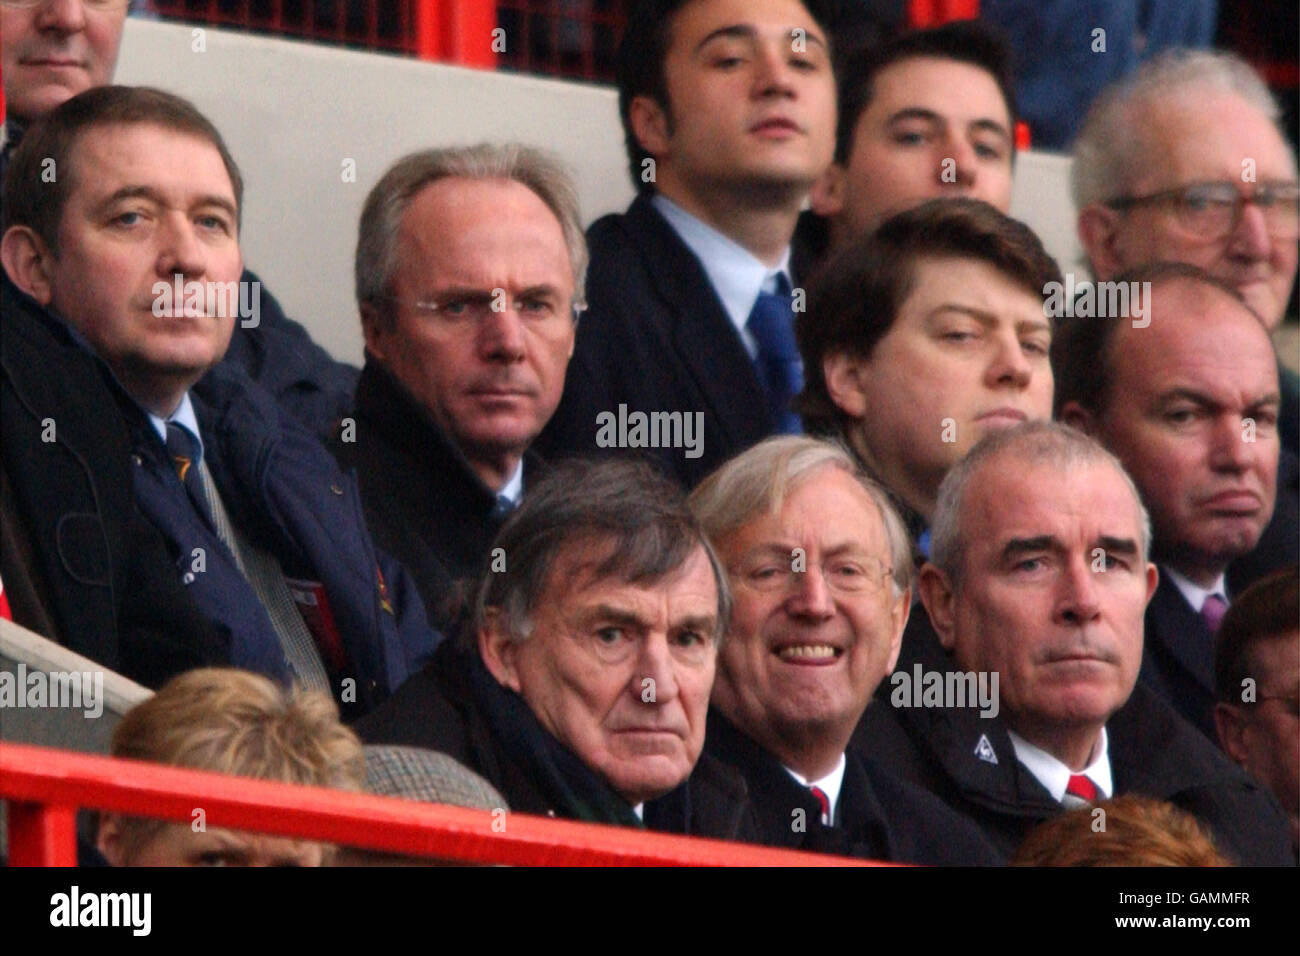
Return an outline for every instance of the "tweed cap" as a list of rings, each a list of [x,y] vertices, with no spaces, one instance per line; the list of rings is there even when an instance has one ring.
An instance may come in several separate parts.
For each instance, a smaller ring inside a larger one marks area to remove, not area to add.
[[[392,745],[366,745],[364,749],[366,769],[366,790],[372,794],[479,809],[509,809],[503,796],[484,779],[445,754],[425,749]]]

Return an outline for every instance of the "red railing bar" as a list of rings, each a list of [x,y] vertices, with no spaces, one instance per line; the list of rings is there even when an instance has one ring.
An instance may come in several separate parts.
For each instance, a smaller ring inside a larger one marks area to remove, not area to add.
[[[979,0],[910,0],[908,8],[908,24],[915,28],[925,28],[937,26],[953,20],[976,19],[979,14]]]
[[[206,825],[274,834],[380,850],[463,861],[525,865],[715,865],[772,866],[881,865],[835,857],[508,813],[502,818],[490,812],[272,782],[11,743],[0,743],[0,800],[65,808],[84,807],[139,816],[192,822],[195,809],[202,809]],[[49,823],[49,809],[19,812],[20,828],[9,827],[11,860],[66,860],[72,832]],[[33,812],[48,820],[39,827],[31,823]],[[492,823],[504,819],[500,833]]]
[[[70,806],[18,801],[8,803],[9,864],[13,866],[76,866],[76,807]]]

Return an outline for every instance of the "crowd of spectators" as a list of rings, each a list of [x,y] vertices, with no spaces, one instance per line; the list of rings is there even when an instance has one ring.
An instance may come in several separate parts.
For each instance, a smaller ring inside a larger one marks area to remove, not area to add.
[[[1054,864],[1295,865],[1298,856],[1300,383],[1272,344],[1295,282],[1300,226],[1296,158],[1271,95],[1250,67],[1230,53],[1170,49],[1107,84],[1078,122],[1072,185],[1090,275],[1064,272],[1029,226],[1008,216],[1019,118],[1004,40],[978,21],[903,34],[862,50],[820,0],[643,0],[632,9],[617,55],[618,100],[636,200],[583,230],[574,185],[558,159],[520,142],[421,150],[397,160],[371,189],[359,223],[353,281],[366,358],[360,371],[327,355],[248,269],[241,250],[242,175],[219,130],[188,101],[159,89],[112,85],[125,0],[3,0],[4,163],[0,346],[0,614],[158,691],[117,726],[113,755],[235,774],[888,861],[947,865]],[[112,863],[323,865],[335,847],[105,814],[87,853]],[[341,863],[402,861],[344,850]]]

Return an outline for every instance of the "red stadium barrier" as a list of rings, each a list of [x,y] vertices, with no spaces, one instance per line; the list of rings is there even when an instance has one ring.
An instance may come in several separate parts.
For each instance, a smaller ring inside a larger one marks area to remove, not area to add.
[[[76,863],[75,814],[80,807],[190,823],[197,808],[203,810],[205,825],[260,832],[390,852],[462,862],[544,866],[573,865],[829,866],[888,865],[814,854],[509,813],[505,814],[286,784],[18,744],[0,743],[0,799],[8,801],[9,863],[16,866],[72,866]]]
[[[908,7],[908,24],[914,28],[926,28],[939,26],[952,20],[975,19],[979,16],[979,0],[910,0]]]

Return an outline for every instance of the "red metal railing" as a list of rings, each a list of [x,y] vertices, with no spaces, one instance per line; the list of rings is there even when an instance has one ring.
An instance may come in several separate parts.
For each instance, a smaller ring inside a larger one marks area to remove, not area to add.
[[[202,808],[206,825],[274,834],[383,851],[455,861],[523,865],[681,865],[798,866],[883,865],[835,857],[508,813],[504,819],[490,812],[258,780],[25,745],[0,742],[0,799],[8,801],[10,865],[75,866],[75,815],[83,807],[138,816],[192,822],[194,810]]]

